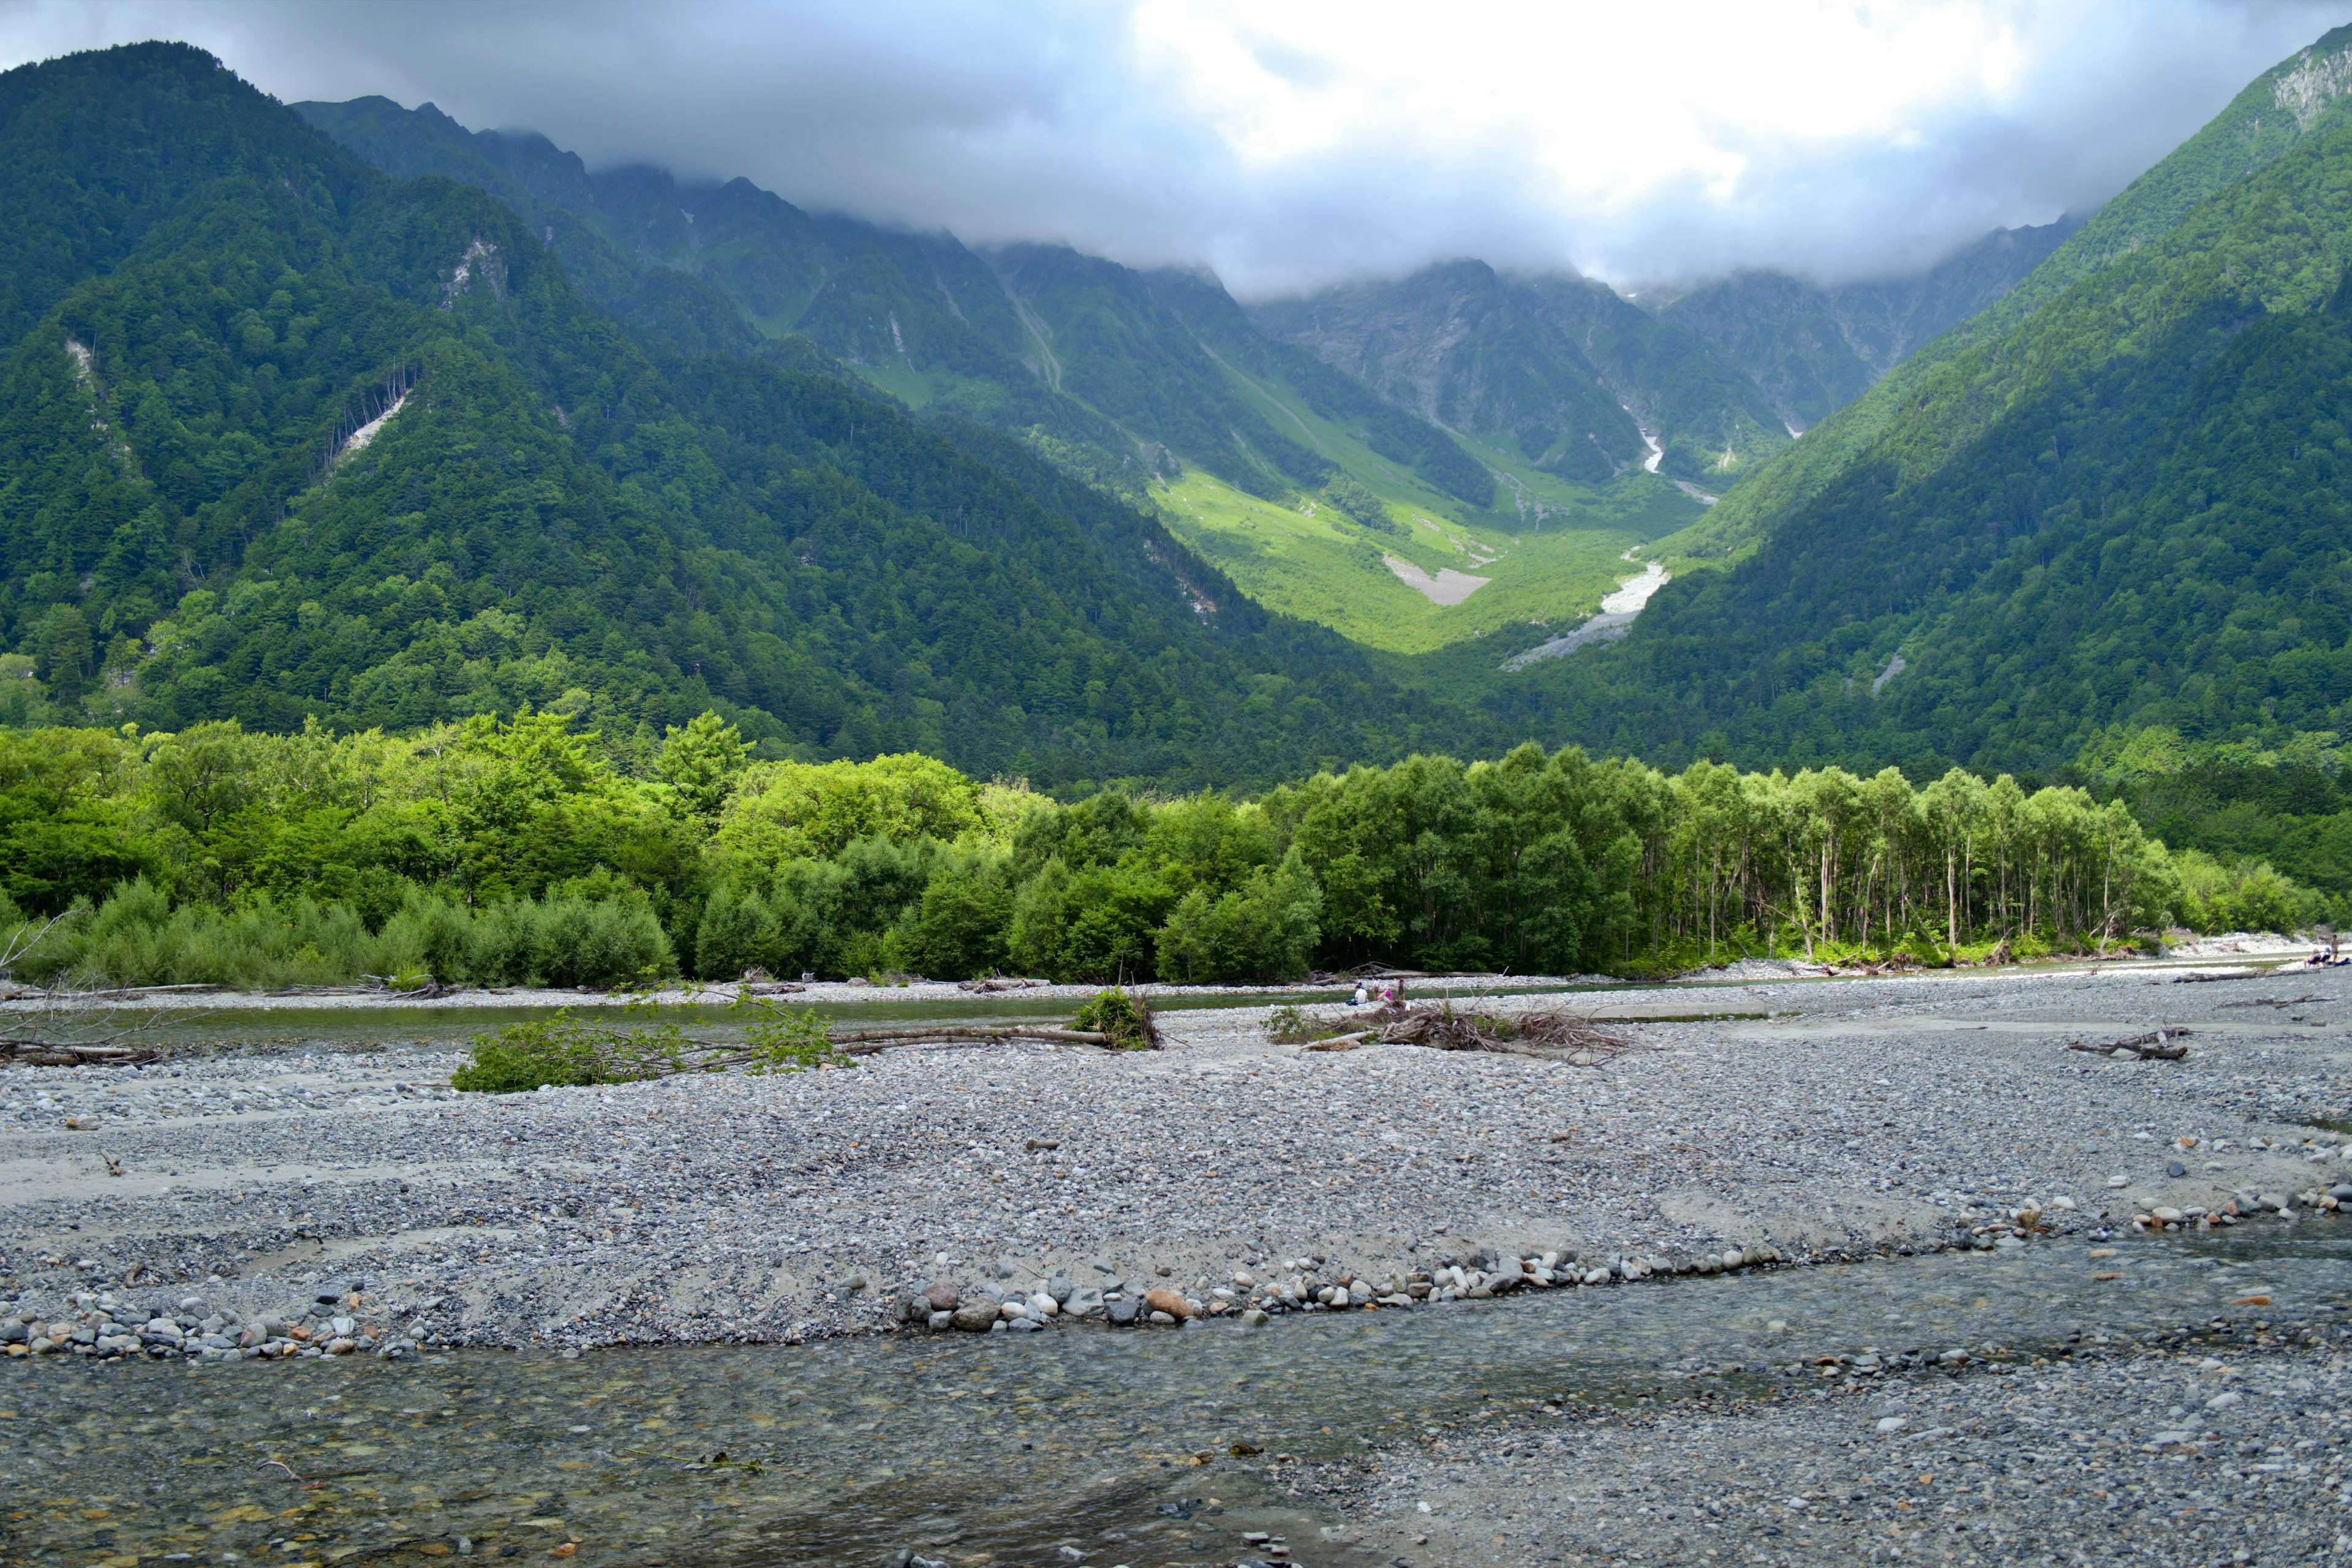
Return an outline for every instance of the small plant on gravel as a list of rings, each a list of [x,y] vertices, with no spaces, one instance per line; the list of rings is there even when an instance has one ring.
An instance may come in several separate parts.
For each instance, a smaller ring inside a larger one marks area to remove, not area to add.
[[[676,1023],[639,1027],[625,1033],[587,1026],[564,1010],[549,1018],[518,1022],[472,1037],[473,1060],[452,1075],[452,1086],[462,1091],[498,1093],[526,1092],[546,1085],[571,1087],[646,1080],[686,1069],[686,1042]]]
[[[1073,1028],[1107,1035],[1110,1047],[1118,1049],[1156,1049],[1161,1041],[1148,1004],[1135,994],[1120,988],[1101,991],[1083,1005],[1073,1019]]]
[[[1272,1009],[1264,1026],[1269,1039],[1277,1044],[1297,1044],[1317,1037],[1322,1031],[1318,1022],[1294,1004],[1286,1004]]]
[[[835,1047],[828,1037],[829,1019],[811,1008],[780,1006],[770,997],[745,995],[736,1003],[737,1009],[753,1015],[746,1033],[745,1048],[750,1054],[745,1065],[747,1072],[761,1074],[853,1066],[854,1059]]]

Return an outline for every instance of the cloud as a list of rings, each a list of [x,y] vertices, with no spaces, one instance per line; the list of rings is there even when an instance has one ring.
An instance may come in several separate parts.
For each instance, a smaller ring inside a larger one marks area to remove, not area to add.
[[[2345,0],[1941,0],[1374,5],[1359,0],[1131,0],[1122,7],[1055,0],[922,5],[905,0],[648,6],[606,0],[420,0],[396,8],[332,0],[0,1],[0,61],[151,37],[187,37],[280,98],[430,100],[469,126],[536,128],[597,165],[656,162],[688,176],[747,176],[802,205],[956,232],[971,242],[1055,238],[1133,264],[1207,263],[1245,295],[1289,291],[1466,254],[1527,269],[1570,266],[1619,281],[1685,279],[1751,264],[1838,279],[1920,265],[1987,230],[2095,206],[2215,114],[2248,79],[2352,13]]]

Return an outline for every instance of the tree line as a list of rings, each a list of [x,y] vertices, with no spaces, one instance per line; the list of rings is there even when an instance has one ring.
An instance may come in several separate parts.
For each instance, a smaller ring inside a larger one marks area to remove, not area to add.
[[[1866,778],[1835,767],[1757,773],[1702,762],[1677,773],[1528,744],[1486,762],[1429,755],[1303,778],[1253,798],[1104,790],[1066,802],[1007,780],[981,781],[916,752],[824,763],[757,761],[735,727],[707,712],[644,751],[611,747],[560,713],[524,710],[414,731],[257,733],[220,721],[170,733],[64,729],[0,731],[0,929],[45,931],[19,977],[278,985],[352,979],[606,985],[673,977],[1041,974],[1057,981],[1270,982],[1372,962],[1427,970],[1650,973],[1751,956],[1909,957],[1919,963],[2113,949],[2168,927],[2294,929],[2327,914],[2324,899],[2263,865],[2166,848],[2120,799],[1953,771],[1918,786],[1890,767]]]

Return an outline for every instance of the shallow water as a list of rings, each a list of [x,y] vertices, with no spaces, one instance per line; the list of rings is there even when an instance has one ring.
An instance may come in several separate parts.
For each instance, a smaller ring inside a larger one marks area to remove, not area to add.
[[[534,1353],[461,1352],[409,1363],[244,1363],[215,1367],[14,1362],[0,1373],[5,1560],[58,1564],[184,1553],[193,1562],[325,1563],[359,1549],[372,1563],[544,1554],[576,1541],[575,1563],[877,1564],[903,1548],[962,1563],[1047,1563],[1073,1546],[1095,1564],[1237,1562],[1244,1529],[1286,1535],[1298,1562],[1356,1568],[1371,1560],[1288,1492],[1289,1462],[1337,1459],[1460,1423],[1544,1419],[1544,1403],[1675,1398],[1697,1390],[1759,1397],[1790,1384],[1768,1369],[1819,1354],[1965,1348],[1997,1360],[2050,1350],[2074,1334],[2126,1339],[2216,1320],[2291,1321],[2352,1306],[2352,1222],[2253,1226],[2202,1243],[2127,1242],[2104,1261],[2073,1240],[1999,1255],[1956,1254],[1587,1290],[1419,1310],[1306,1315],[1255,1331],[1220,1322],[1172,1332],[1067,1329],[1034,1335],[875,1337],[802,1347],[694,1346],[593,1352],[575,1362]]]

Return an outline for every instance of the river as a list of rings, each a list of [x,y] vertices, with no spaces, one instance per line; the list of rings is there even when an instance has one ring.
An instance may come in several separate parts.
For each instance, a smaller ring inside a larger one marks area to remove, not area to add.
[[[1414,1310],[1312,1314],[1255,1330],[1221,1322],[1179,1331],[867,1337],[803,1346],[682,1346],[557,1355],[464,1351],[404,1363],[366,1361],[187,1364],[16,1362],[0,1373],[0,1431],[8,1432],[6,1560],[29,1563],[150,1561],[412,1563],[554,1554],[581,1564],[869,1565],[907,1560],[1008,1564],[1275,1562],[1244,1532],[1276,1535],[1302,1563],[1369,1568],[1370,1549],[1293,1481],[1303,1470],[1477,1426],[1558,1421],[1582,1402],[1774,1399],[1790,1383],[1774,1369],[1824,1354],[1969,1350],[1976,1377],[2042,1357],[2250,1314],[2298,1321],[2352,1304],[2352,1224],[2252,1225],[2198,1241],[2126,1240],[2095,1262],[2086,1240],[1633,1285]]]

